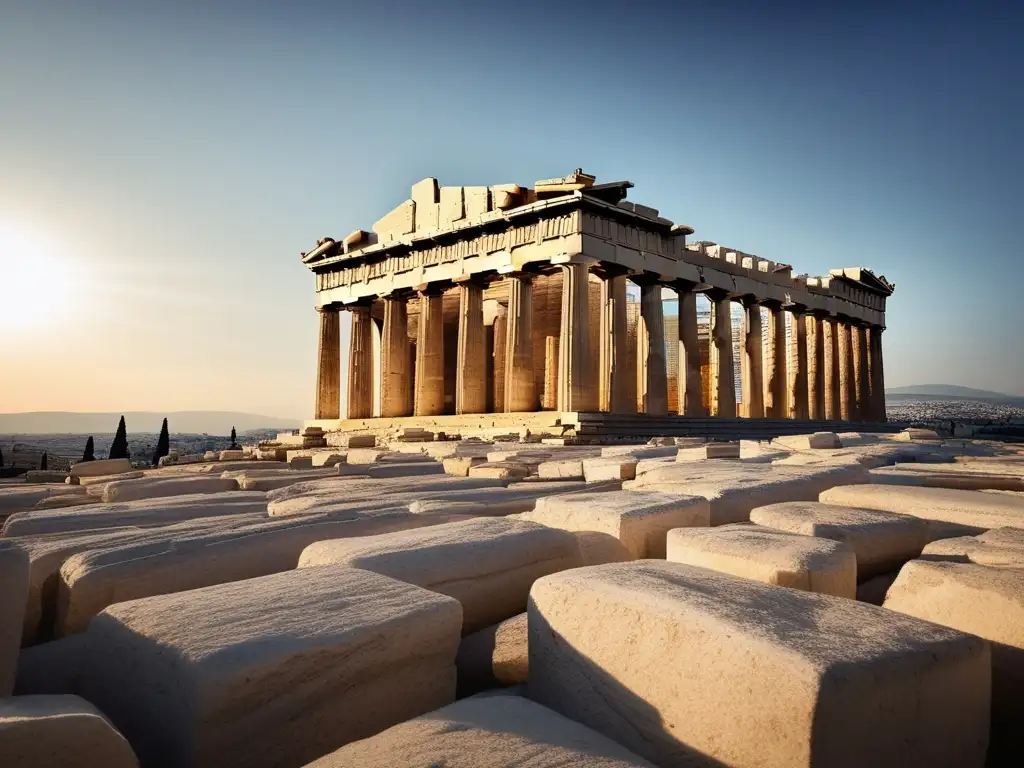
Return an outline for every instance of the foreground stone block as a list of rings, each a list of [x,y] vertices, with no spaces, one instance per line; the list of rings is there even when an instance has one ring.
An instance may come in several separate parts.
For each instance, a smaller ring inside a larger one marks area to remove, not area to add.
[[[529,607],[530,698],[606,735],[658,765],[716,765],[790,768],[794,766],[981,766],[984,762],[988,728],[989,654],[987,644],[976,637],[857,602],[762,584],[676,563],[641,561],[574,570],[546,577],[534,584]]]
[[[70,477],[75,478],[105,476],[131,472],[133,468],[130,459],[106,459],[75,463],[70,470]]]
[[[28,483],[51,484],[64,483],[68,476],[66,472],[55,470],[29,470],[25,475],[25,481]]]
[[[576,539],[569,533],[529,522],[499,518],[479,518],[416,530],[341,540],[325,540],[311,545],[304,550],[299,560],[299,568],[327,565],[341,565],[375,572],[457,598],[463,606],[464,633],[470,633],[512,617],[524,610],[531,585],[538,577],[580,565],[580,554]]]
[[[1024,529],[1002,528],[987,532],[975,537],[961,537],[938,540],[927,545],[921,555],[921,560],[932,560],[969,563],[997,567],[1024,568]]]
[[[958,536],[975,535],[990,529],[1004,527],[1024,528],[1024,498],[998,494],[989,494],[978,491],[870,484],[872,485],[840,486],[823,492],[819,497],[822,502],[884,511],[917,517],[927,521],[929,541]]]
[[[700,446],[678,448],[676,456],[676,462],[684,462],[701,461],[711,459],[740,459],[740,443],[709,443]]]
[[[69,768],[137,768],[138,761],[127,741],[101,712],[87,701],[77,696],[20,696],[15,698],[0,699],[0,765],[16,768]]]
[[[1020,491],[1024,490],[1024,474],[1018,466],[1014,471],[986,471],[991,465],[976,469],[973,464],[955,464],[905,463],[890,467],[884,467],[871,470],[871,483],[930,487],[951,488],[967,490],[989,490]]]
[[[11,695],[13,691],[26,604],[28,598],[30,567],[28,554],[15,543],[0,541],[0,698]]]
[[[1024,710],[1024,571],[1010,568],[993,568],[971,563],[927,562],[919,559],[904,566],[885,598],[885,608],[976,635],[991,641],[992,677],[992,742],[990,754],[1005,759],[1005,765],[1020,765],[1024,757],[1024,732],[1021,728],[1021,714]]]
[[[130,739],[144,765],[274,766],[301,765],[350,742],[451,702],[455,692],[454,658],[459,641],[461,610],[456,600],[375,574],[346,568],[317,568],[295,571],[184,593],[116,604],[95,618],[88,631],[82,682],[83,695],[96,703]]]
[[[471,467],[468,472],[469,478],[484,478],[506,480],[522,479],[529,475],[529,469],[527,465],[509,461],[488,462]]]
[[[630,458],[597,458],[583,460],[582,465],[586,482],[617,481],[633,480],[636,476],[638,460]]]
[[[583,460],[554,460],[540,463],[537,468],[537,472],[539,477],[547,479],[584,479]]]
[[[104,486],[102,496],[103,502],[127,501],[201,493],[214,493],[238,490],[237,480],[215,477],[182,477],[180,478],[142,478],[112,482]]]
[[[527,616],[525,612],[497,624],[484,628],[466,636],[461,641],[456,658],[458,678],[458,696],[462,697],[492,688],[516,685],[528,680]]]
[[[218,453],[218,461],[238,461],[247,458],[245,454],[240,448],[236,450],[223,450]]]
[[[704,497],[641,491],[610,491],[550,496],[539,499],[533,511],[522,514],[520,518],[552,527],[572,531],[593,531],[607,534],[619,539],[633,558],[665,558],[666,535],[672,528],[707,527],[710,523],[710,504]]]
[[[903,564],[919,555],[927,542],[927,523],[917,518],[886,512],[825,504],[818,502],[786,502],[753,509],[749,519],[760,526],[807,536],[829,539],[847,544],[856,553],[858,581],[862,581],[898,569]]]
[[[856,557],[851,548],[839,542],[794,534],[754,525],[739,524],[712,529],[677,529],[669,532],[667,538],[667,560],[717,571],[770,584],[840,597],[855,599],[857,578]]]
[[[800,451],[826,449],[838,449],[843,446],[839,438],[834,432],[819,432],[811,434],[776,437],[771,442],[772,446],[792,451]]]
[[[540,483],[513,483],[506,487],[500,487],[451,491],[445,494],[426,494],[427,498],[417,499],[409,504],[409,511],[418,514],[456,514],[478,516],[502,517],[507,515],[532,511],[538,499],[558,494],[581,492],[594,487],[579,481],[551,481]],[[602,483],[598,487],[607,487]]]
[[[509,768],[531,766],[542,768],[654,768],[650,764],[604,736],[527,699],[514,695],[489,697],[478,697],[458,702],[390,729],[368,739],[351,744],[311,764],[309,768],[406,768],[410,766],[442,766],[446,768]]]
[[[0,487],[0,522],[7,520],[11,515],[24,511],[30,510],[42,501],[49,499],[68,496],[84,500],[86,489],[76,485],[18,485],[7,487]]]
[[[82,654],[84,635],[50,641],[22,649],[19,654],[14,692],[15,696],[38,695],[54,695],[77,694],[79,686],[79,678],[82,665]]]
[[[445,473],[452,476],[461,477],[467,477],[471,468],[486,462],[485,457],[479,456],[467,456],[463,457],[456,457],[444,458],[442,462]]]

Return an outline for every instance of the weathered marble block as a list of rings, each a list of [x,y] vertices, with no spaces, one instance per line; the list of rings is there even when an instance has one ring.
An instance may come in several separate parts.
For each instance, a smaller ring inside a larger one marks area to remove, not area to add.
[[[564,460],[553,460],[540,463],[537,467],[537,473],[539,477],[547,479],[584,479],[584,472],[582,460]]]
[[[920,556],[922,560],[931,560],[972,563],[996,567],[1024,568],[1024,529],[1010,528],[993,529],[975,537],[960,537],[938,540],[927,545]]]
[[[145,766],[298,766],[346,744],[453,701],[456,683],[454,661],[460,635],[461,609],[456,600],[367,571],[331,567],[298,570],[194,591],[121,603],[102,612],[89,626],[82,677],[82,694],[98,705],[129,739]]]
[[[524,610],[531,585],[538,577],[581,565],[578,543],[570,533],[529,522],[499,518],[479,518],[416,530],[340,540],[323,540],[306,547],[299,560],[300,569],[330,564],[373,571],[457,598],[463,606],[464,632],[468,634],[516,615]]]
[[[456,659],[458,679],[458,694],[461,697],[496,687],[516,685],[528,680],[527,616],[525,612],[497,624],[486,627],[464,637],[460,643]]]
[[[412,766],[443,766],[447,768],[507,768],[531,766],[538,768],[654,768],[650,764],[608,738],[527,699],[516,696],[476,697],[461,701],[391,728],[370,738],[349,745],[310,764],[309,768],[405,768]]]
[[[777,437],[771,441],[771,446],[792,451],[801,451],[827,449],[838,449],[842,447],[839,437],[834,432],[818,432],[811,434],[785,436]]]
[[[980,638],[850,600],[776,587],[676,563],[637,561],[562,572],[539,580],[532,589],[529,610],[529,695],[542,704],[608,736],[656,764],[780,768],[799,766],[980,766],[984,763],[988,729],[989,649]]]
[[[825,504],[820,502],[785,502],[753,509],[750,515],[751,522],[766,527],[798,534],[834,540],[850,545],[856,555],[858,580],[862,581],[897,569],[906,562],[920,555],[927,541],[927,523],[917,518],[886,512]]]
[[[506,480],[512,480],[524,478],[529,474],[529,467],[524,464],[510,461],[494,462],[488,462],[470,467],[468,474],[469,478],[484,478]]]
[[[583,460],[582,465],[586,482],[617,481],[633,480],[636,476],[638,460],[626,457],[624,458],[596,458]]]
[[[14,685],[24,617],[29,590],[30,565],[28,553],[14,542],[0,541],[0,698],[11,695]]]
[[[0,487],[0,523],[6,521],[11,515],[30,510],[39,503],[47,499],[71,496],[84,500],[86,489],[75,485],[26,485]]]
[[[740,459],[740,443],[708,443],[700,446],[677,448],[676,462],[689,462],[716,459]]]
[[[138,762],[128,742],[96,707],[78,696],[19,696],[0,700],[0,765],[16,768],[69,768],[137,768]]]
[[[112,482],[104,486],[102,496],[103,502],[127,501],[201,493],[214,493],[237,490],[239,486],[235,480],[216,477],[181,477],[179,478],[142,478]]]
[[[467,477],[471,468],[481,464],[486,463],[486,458],[482,456],[457,456],[443,459],[442,464],[445,473],[452,476],[461,477]]]
[[[879,484],[945,488],[967,490],[993,490],[1024,491],[1024,473],[1018,468],[1013,471],[982,471],[968,464],[945,463],[941,464],[925,463],[917,464],[907,463],[870,470],[871,482]]]
[[[667,534],[667,560],[717,571],[774,585],[852,599],[856,597],[857,571],[856,557],[852,548],[840,542],[800,535],[754,525],[738,524],[709,529],[675,529]]]
[[[107,459],[84,462],[80,462],[73,464],[70,470],[70,477],[76,478],[114,475],[133,471],[130,459]]]
[[[966,490],[869,484],[835,487],[821,493],[819,500],[826,503],[872,509],[913,516],[927,521],[929,541],[959,536],[980,534],[989,529],[1004,527],[1024,528],[1024,498]]]
[[[704,497],[646,491],[611,491],[549,496],[538,500],[533,511],[522,514],[520,518],[556,528],[573,531],[594,531],[608,534],[620,540],[633,558],[664,558],[666,535],[670,529],[696,526],[707,527],[710,522],[710,505]]]
[[[444,475],[444,469],[441,463],[427,459],[423,461],[395,462],[382,461],[369,464],[344,464],[338,465],[338,473],[343,476],[348,475],[365,476],[371,478],[384,479],[438,475]]]

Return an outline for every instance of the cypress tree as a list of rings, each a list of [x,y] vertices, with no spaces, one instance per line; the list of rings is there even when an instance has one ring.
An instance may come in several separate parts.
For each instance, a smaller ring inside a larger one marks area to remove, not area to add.
[[[47,453],[43,452],[40,463],[40,469],[45,471],[48,467]]]
[[[127,441],[126,426],[123,414],[120,419],[115,437],[110,449],[109,458],[111,459],[130,458]]]
[[[230,438],[231,439],[230,450],[237,450],[238,447],[236,441],[236,430],[234,426],[232,426]]]
[[[4,462],[2,449],[0,449],[0,468],[4,468]]]
[[[82,462],[95,461],[94,448],[94,439],[91,435],[87,440],[83,456],[81,460]]]
[[[159,435],[158,442],[153,458],[152,462],[154,466],[158,466],[160,458],[169,454],[169,435],[167,418],[165,417],[163,420],[161,431]]]

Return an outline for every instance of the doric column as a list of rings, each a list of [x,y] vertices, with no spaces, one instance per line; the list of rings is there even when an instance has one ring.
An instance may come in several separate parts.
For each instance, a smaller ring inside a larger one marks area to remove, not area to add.
[[[456,414],[467,414],[484,413],[486,409],[486,381],[485,338],[483,316],[483,285],[468,280],[458,286],[460,303],[457,350],[456,389],[455,400]]]
[[[872,326],[869,330],[869,362],[872,410],[872,420],[880,422],[887,421],[884,390],[884,375],[882,341],[882,334],[883,328],[879,326]]]
[[[499,312],[494,318],[493,329],[493,412],[498,413],[505,412],[506,343],[507,339],[507,314]]]
[[[527,275],[512,275],[507,278],[509,288],[505,356],[505,412],[524,412],[537,410],[536,382],[533,363],[532,314],[532,286],[531,277]]]
[[[803,320],[803,308],[795,308],[788,311],[791,317],[791,331],[789,337],[789,362],[787,382],[788,388],[789,419],[808,419],[807,344],[806,326]]]
[[[840,418],[844,421],[853,421],[856,417],[855,408],[856,404],[853,392],[854,373],[851,336],[851,328],[845,320],[839,320],[836,324],[838,337]]]
[[[748,418],[764,418],[763,349],[761,309],[754,297],[748,296],[743,299],[744,315],[744,336],[742,370],[742,387],[743,415]]]
[[[766,344],[764,351],[764,399],[765,417],[779,419],[788,417],[786,402],[787,387],[786,382],[786,335],[784,311],[779,302],[762,302],[768,310]]]
[[[663,304],[661,298],[661,284],[655,281],[644,281],[640,283],[641,295],[641,311],[637,336],[637,384],[638,404],[642,413],[662,416],[668,413]]]
[[[541,407],[545,410],[555,410],[557,406],[558,390],[557,386],[558,368],[558,336],[545,336],[544,385],[541,400]]]
[[[319,330],[317,388],[314,419],[338,419],[340,415],[340,316],[337,308],[323,307],[317,309],[319,316]]]
[[[410,415],[410,354],[408,333],[407,300],[405,296],[394,295],[383,298],[384,308],[384,316],[381,340],[381,417],[398,417]]]
[[[416,361],[414,414],[418,416],[428,416],[444,414],[444,362],[443,307],[442,297],[439,291],[432,287],[420,292],[420,308],[416,352]]]
[[[837,421],[842,418],[840,407],[840,374],[839,335],[838,324],[835,318],[825,317],[822,324],[822,329],[824,356],[823,360],[824,380],[824,419]]]
[[[560,265],[563,271],[561,324],[559,344],[558,407],[560,411],[576,412],[595,411],[597,407],[597,391],[596,382],[587,380],[589,356],[589,336],[587,327],[589,302],[588,269],[585,264],[570,263]]]
[[[697,294],[692,291],[696,284],[679,281],[674,284],[678,299],[678,378],[677,391],[678,395],[677,414],[692,417],[708,416],[708,409],[703,400],[703,386],[701,372],[701,355],[698,326],[698,318],[696,302]]]
[[[808,415],[810,419],[821,420],[825,419],[825,405],[824,382],[825,367],[824,362],[825,355],[824,346],[823,319],[820,313],[815,312],[805,315],[806,332],[808,408]]]
[[[609,275],[602,280],[600,326],[599,372],[599,409],[606,412],[627,413],[635,411],[635,406],[630,401],[628,379],[631,373],[628,368],[626,289],[627,278],[623,275]]]
[[[711,415],[733,419],[736,415],[736,405],[732,337],[731,302],[727,293],[721,290],[712,290],[705,292],[711,302]]]
[[[851,328],[851,335],[854,371],[854,386],[853,395],[856,403],[855,410],[859,421],[872,421],[870,397],[870,388],[868,364],[868,346],[865,326],[859,323]]]
[[[374,377],[372,347],[372,320],[369,306],[354,306],[351,310],[351,330],[348,368],[347,419],[364,419],[373,417],[373,381]]]

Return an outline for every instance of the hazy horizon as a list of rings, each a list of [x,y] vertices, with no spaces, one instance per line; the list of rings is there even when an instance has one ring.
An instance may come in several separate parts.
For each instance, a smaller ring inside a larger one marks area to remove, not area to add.
[[[630,198],[696,228],[695,235],[795,266],[794,273],[824,274],[838,266],[866,266],[896,283],[884,337],[887,388],[932,381],[1024,396],[1024,359],[1016,332],[1022,325],[1018,209],[1024,194],[1024,107],[1019,95],[1024,8],[992,3],[859,3],[846,8],[789,4],[522,3],[499,5],[316,2],[227,4],[184,2],[161,8],[112,0],[88,4],[42,1],[5,5],[0,33],[0,169],[0,412],[235,411],[305,418],[312,416],[317,334],[312,277],[298,257],[324,235],[339,238],[374,221],[407,196],[409,185],[429,175],[448,185],[532,182],[582,167],[601,181],[631,179]]]

